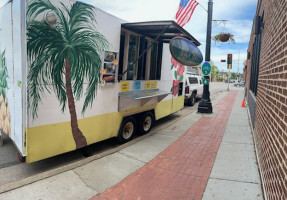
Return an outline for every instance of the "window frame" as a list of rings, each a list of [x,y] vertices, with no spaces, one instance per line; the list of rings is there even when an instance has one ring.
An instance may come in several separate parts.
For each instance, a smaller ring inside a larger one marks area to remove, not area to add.
[[[142,38],[148,42],[146,47],[149,47],[153,42],[157,45],[156,52],[156,59],[155,63],[156,67],[154,71],[154,78],[150,79],[151,67],[151,62],[152,54],[151,56],[152,51],[150,47],[144,55],[145,59],[145,68],[140,71],[142,72],[139,72],[139,61],[142,59],[139,59],[136,63],[135,73],[134,74],[133,79],[127,79],[127,72],[120,78],[117,80],[127,81],[138,80],[160,80],[161,74],[160,75],[162,66],[162,61],[158,59],[162,59],[163,48],[161,47],[162,43],[158,41],[156,41],[146,36],[138,34],[128,30],[124,29],[121,30],[121,35],[125,35],[123,51],[119,54],[123,53],[122,60],[123,58],[121,69],[122,67],[122,72],[119,69],[119,75],[127,70],[128,66],[129,52],[129,44],[131,35],[135,36],[137,39],[138,44],[137,51],[137,57],[143,53],[140,48],[141,44],[140,43]],[[145,73],[144,75],[144,79],[139,78],[139,74],[137,73]]]

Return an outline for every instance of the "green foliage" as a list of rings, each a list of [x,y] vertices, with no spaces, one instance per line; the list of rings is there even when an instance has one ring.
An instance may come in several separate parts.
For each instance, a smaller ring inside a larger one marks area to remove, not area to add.
[[[6,94],[6,90],[8,87],[7,79],[8,77],[8,72],[6,64],[5,53],[5,49],[2,53],[0,50],[0,95],[2,94],[5,100]]]
[[[236,73],[232,72],[231,75],[230,79],[236,79],[237,77],[236,78]]]
[[[65,74],[65,64],[70,61],[71,75],[69,82],[71,83],[76,100],[78,100],[85,94],[85,99],[82,111],[82,115],[88,107],[92,105],[100,78],[101,60],[100,56],[103,50],[108,47],[108,43],[103,35],[96,31],[94,24],[96,23],[92,6],[81,2],[76,2],[72,4],[70,9],[63,4],[59,8],[55,6],[48,0],[32,0],[29,5],[27,13],[29,18],[27,28],[27,41],[28,56],[30,64],[30,71],[28,77],[28,86],[29,106],[32,110],[32,114],[33,118],[37,117],[37,109],[39,103],[45,90],[49,92],[54,91],[62,107],[62,111],[64,112],[67,99],[66,93]],[[57,18],[57,25],[51,26],[44,21],[37,21],[36,18],[46,12],[51,12],[55,14]],[[87,89],[83,91],[84,82],[87,82]]]
[[[217,81],[220,82],[222,82],[224,79],[221,77],[217,77]]]
[[[230,33],[229,33],[222,32],[212,37],[213,40],[217,43],[217,42],[222,43],[227,42],[235,44],[234,35]]]
[[[211,62],[212,66],[210,67],[212,68],[211,71],[211,78],[213,81],[217,80],[217,76],[219,72],[217,66],[215,66],[213,62]]]

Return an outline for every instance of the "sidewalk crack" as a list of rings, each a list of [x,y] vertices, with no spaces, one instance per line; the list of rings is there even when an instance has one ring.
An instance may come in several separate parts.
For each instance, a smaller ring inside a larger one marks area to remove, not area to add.
[[[214,178],[210,177],[209,179],[220,180],[233,182],[244,183],[253,184],[260,185],[262,184],[258,183],[250,181],[242,181],[229,179],[219,178]]]
[[[223,143],[227,143],[236,144],[240,144],[253,146],[253,144],[251,143],[247,143],[237,142],[223,141],[221,142]]]
[[[116,152],[118,153],[132,159],[140,162],[144,164],[146,164],[151,161],[146,162],[138,159],[126,154],[119,151],[120,152]],[[155,157],[156,157],[156,156],[155,155]]]
[[[82,177],[74,170],[71,171],[76,174],[79,178],[86,186],[87,187],[93,191],[94,191],[98,194],[95,195],[97,195],[101,193],[97,191],[88,185]]]

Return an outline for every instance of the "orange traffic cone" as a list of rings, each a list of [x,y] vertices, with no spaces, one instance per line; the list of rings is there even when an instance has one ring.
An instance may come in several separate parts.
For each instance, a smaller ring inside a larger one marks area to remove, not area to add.
[[[245,107],[245,103],[244,99],[243,99],[241,107]]]

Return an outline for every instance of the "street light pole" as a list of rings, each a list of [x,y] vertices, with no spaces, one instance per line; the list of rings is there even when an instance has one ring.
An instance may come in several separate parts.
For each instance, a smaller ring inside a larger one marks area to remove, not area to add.
[[[208,15],[207,26],[206,45],[205,57],[205,61],[209,62],[210,60],[211,39],[212,21],[213,2],[213,1],[214,0],[209,0],[208,5]],[[204,84],[203,89],[203,93],[200,103],[199,101],[198,112],[201,113],[212,113],[212,104],[210,99],[209,84]],[[210,77],[208,76],[204,76],[204,79],[208,79],[209,81]]]

